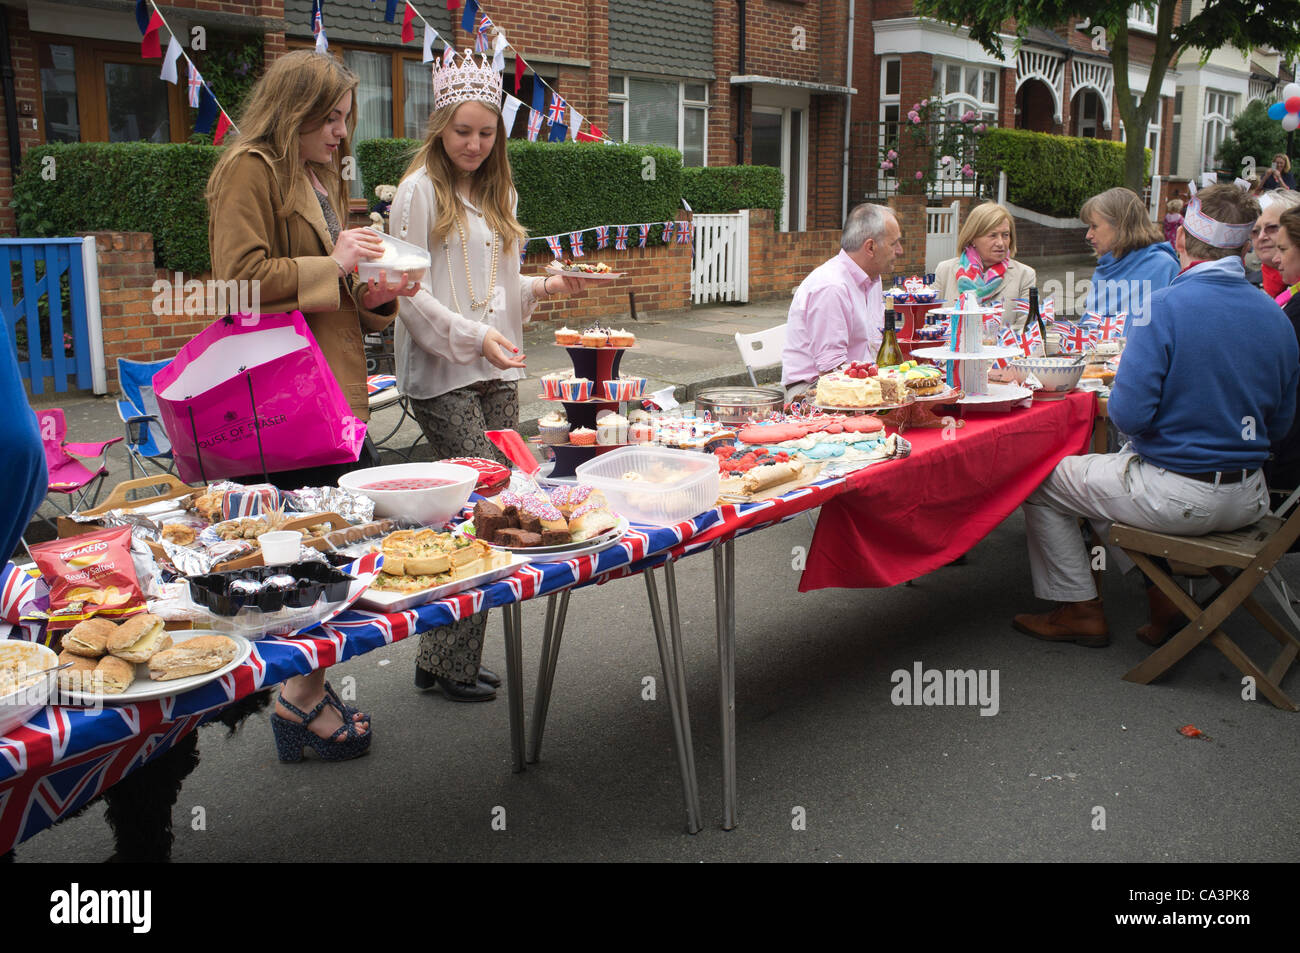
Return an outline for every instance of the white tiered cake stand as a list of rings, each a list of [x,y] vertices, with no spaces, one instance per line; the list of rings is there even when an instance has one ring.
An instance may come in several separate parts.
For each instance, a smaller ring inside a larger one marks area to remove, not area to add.
[[[983,319],[994,309],[959,304],[957,307],[935,309],[931,313],[960,319],[969,316],[979,316],[981,333],[976,337],[976,348],[967,350],[956,350],[950,347],[937,347],[913,349],[913,356],[940,361],[953,361],[963,364],[961,377],[963,395],[957,402],[972,409],[996,409],[1001,405],[1031,397],[1033,392],[1019,384],[987,382],[988,364],[997,359],[1022,356],[1020,347],[986,346],[981,343]],[[973,372],[974,380],[969,380]]]

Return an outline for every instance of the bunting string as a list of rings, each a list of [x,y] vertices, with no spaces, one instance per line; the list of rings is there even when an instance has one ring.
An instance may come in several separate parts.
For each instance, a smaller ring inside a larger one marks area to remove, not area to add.
[[[215,121],[214,143],[220,145],[230,130],[239,131],[187,53],[153,0],[136,0],[135,12],[138,26],[142,33],[141,53],[144,58],[163,58],[159,35],[160,28],[165,28],[170,38],[160,78],[174,84],[178,82],[177,61],[183,58],[187,67],[187,103],[198,111],[194,127],[195,132],[206,133],[212,130]]]

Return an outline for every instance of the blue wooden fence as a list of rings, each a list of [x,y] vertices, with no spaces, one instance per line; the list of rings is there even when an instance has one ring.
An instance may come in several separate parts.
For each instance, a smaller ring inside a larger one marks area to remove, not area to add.
[[[75,387],[88,390],[92,388],[91,333],[89,326],[81,238],[43,238],[39,239],[0,239],[0,259],[4,273],[0,285],[0,307],[6,331],[16,346],[18,341],[17,329],[21,321],[26,337],[26,349],[18,349],[20,375],[29,381],[32,394],[45,393],[45,378],[52,378],[56,391],[67,392],[70,378],[75,379]],[[67,274],[70,288],[70,314],[64,314],[60,278]],[[43,295],[48,311],[48,340],[41,324],[39,307]],[[65,354],[64,333],[73,335],[72,356]],[[44,264],[44,273],[37,278],[38,263]],[[43,357],[47,346],[51,356]]]

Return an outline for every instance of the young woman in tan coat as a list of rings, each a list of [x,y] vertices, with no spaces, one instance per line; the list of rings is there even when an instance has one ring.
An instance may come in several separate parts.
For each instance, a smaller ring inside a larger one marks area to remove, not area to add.
[[[347,213],[346,189],[341,170],[355,124],[356,75],[331,56],[297,50],[276,60],[252,90],[240,121],[240,137],[217,162],[208,183],[209,232],[213,277],[218,280],[258,281],[261,309],[268,314],[301,310],[357,418],[368,419],[363,333],[383,329],[395,319],[397,297],[414,293],[419,285],[360,282],[353,273],[359,261],[380,257],[383,243],[368,230],[341,228]],[[366,753],[371,739],[368,717],[347,705],[328,687],[324,669],[286,681],[272,719],[280,760],[297,761],[309,745],[325,760],[341,760]],[[356,463],[272,473],[271,481],[282,488],[334,485],[343,472],[379,462],[369,437]]]

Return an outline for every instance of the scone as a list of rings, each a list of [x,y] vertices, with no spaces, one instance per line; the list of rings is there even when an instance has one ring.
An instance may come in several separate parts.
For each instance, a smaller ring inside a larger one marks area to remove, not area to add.
[[[108,641],[117,631],[117,625],[107,619],[91,618],[76,625],[63,638],[63,649],[74,654],[90,658],[97,658],[106,654]]]
[[[153,614],[145,613],[133,617],[122,623],[108,639],[107,649],[109,654],[133,663],[146,662],[157,652],[170,648],[173,640],[164,630],[164,620]]]
[[[97,662],[92,658],[75,654],[65,649],[58,657],[59,666],[72,662],[70,667],[59,671],[59,684],[62,689],[68,691],[88,691],[93,690],[92,684]]]
[[[175,646],[157,653],[148,662],[151,679],[157,681],[169,680],[214,671],[232,661],[238,651],[235,641],[223,636],[197,636]]]
[[[107,694],[120,694],[126,690],[134,680],[135,674],[134,664],[110,655],[101,658],[96,666],[93,677],[96,682],[102,680],[102,693]]]

